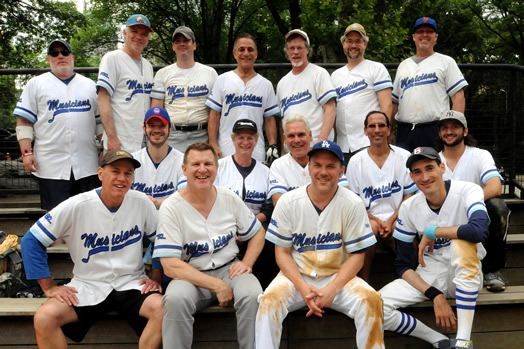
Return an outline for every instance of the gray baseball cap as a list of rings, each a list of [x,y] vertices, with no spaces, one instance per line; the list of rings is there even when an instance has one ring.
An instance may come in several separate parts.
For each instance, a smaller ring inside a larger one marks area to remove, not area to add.
[[[126,159],[130,161],[133,165],[135,169],[141,167],[141,163],[137,160],[128,152],[124,150],[111,150],[106,153],[103,157],[100,164],[100,167],[104,167],[106,165],[122,159]]]
[[[172,41],[176,41],[175,40],[176,35],[180,34],[184,36],[185,38],[194,41],[192,42],[196,42],[196,39],[194,33],[189,27],[185,26],[180,26],[176,28],[172,36]]]
[[[439,119],[438,125],[440,128],[440,125],[444,122],[448,120],[456,120],[460,122],[463,126],[465,128],[467,128],[467,122],[464,114],[460,112],[452,110],[448,110],[441,115]]]

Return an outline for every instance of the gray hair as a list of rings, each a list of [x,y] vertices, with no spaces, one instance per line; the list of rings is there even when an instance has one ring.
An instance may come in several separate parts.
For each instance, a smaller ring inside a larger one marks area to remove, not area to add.
[[[296,38],[300,38],[304,40],[304,42],[305,46],[308,51],[308,55],[307,56],[308,60],[310,59],[312,55],[312,51],[311,46],[310,46],[305,38],[299,34],[293,34],[289,36],[285,43],[284,50],[283,48],[286,57],[288,57],[287,55],[288,41],[289,41]]]
[[[300,121],[304,123],[306,127],[307,132],[311,132],[309,120],[304,115],[298,114],[292,114],[284,119],[283,124],[284,135],[285,133],[286,135],[286,129],[288,124],[296,121]]]

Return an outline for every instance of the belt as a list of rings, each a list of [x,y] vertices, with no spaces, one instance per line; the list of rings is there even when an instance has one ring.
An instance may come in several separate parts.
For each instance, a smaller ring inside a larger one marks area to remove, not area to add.
[[[438,124],[438,120],[434,121],[421,123],[409,123],[398,121],[397,122],[399,126],[404,126],[411,127],[411,130],[415,129],[415,127],[419,127],[417,128],[424,127],[429,127],[434,126]]]
[[[207,123],[199,123],[185,124],[179,123],[177,124],[172,124],[173,129],[175,130],[187,132],[199,130],[203,130],[207,129]]]

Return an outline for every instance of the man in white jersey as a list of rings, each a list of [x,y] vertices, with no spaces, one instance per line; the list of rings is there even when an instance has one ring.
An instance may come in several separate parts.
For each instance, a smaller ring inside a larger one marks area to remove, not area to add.
[[[163,201],[181,187],[185,186],[186,181],[182,170],[183,154],[170,146],[167,141],[171,130],[171,121],[166,109],[159,107],[152,107],[146,113],[143,127],[144,133],[148,141],[146,147],[132,154],[139,162],[143,165],[135,171],[131,189],[137,190],[143,192],[151,198],[157,209],[159,208]]]
[[[393,237],[397,240],[397,259],[394,263],[400,278],[383,287],[380,291],[384,304],[384,329],[401,334],[410,335],[424,340],[432,344],[434,348],[473,348],[473,344],[470,340],[476,302],[482,279],[480,260],[484,257],[485,251],[481,243],[487,236],[489,218],[484,203],[482,189],[476,184],[454,180],[444,181],[443,177],[446,167],[435,150],[429,147],[420,147],[415,149],[405,164],[410,169],[410,175],[420,191],[401,205]],[[457,330],[456,339],[451,340],[446,336],[432,329],[413,317],[397,310],[429,299],[433,301],[436,323],[448,331]],[[419,266],[413,271],[413,242],[415,238],[420,238],[418,249]],[[446,298],[456,298],[457,315],[456,317]]]
[[[117,311],[128,321],[140,337],[138,348],[160,348],[163,311],[160,285],[146,277],[142,260],[143,238],[154,239],[157,225],[157,212],[151,201],[142,193],[130,190],[134,169],[140,167],[140,163],[133,158],[131,154],[122,150],[113,150],[105,154],[98,169],[98,175],[102,183],[102,187],[69,198],[38,220],[23,237],[21,246],[27,278],[37,280],[48,299],[35,313],[34,322],[38,347],[54,349],[68,347],[65,335],[77,342],[81,341],[93,323],[111,311]],[[59,238],[63,238],[68,247],[74,265],[72,281],[63,286],[57,286],[52,279],[47,262],[46,248]]]
[[[274,161],[270,168],[269,179],[269,191],[268,198],[271,198],[274,207],[282,195],[304,185],[311,183],[311,179],[308,168],[309,158],[308,153],[311,149],[312,135],[308,119],[302,115],[296,114],[287,117],[283,122],[284,134],[284,141],[290,152]],[[347,179],[344,174],[339,180],[339,186],[348,187]]]
[[[286,42],[284,49],[288,58],[292,65],[292,70],[280,80],[277,86],[277,96],[283,120],[287,117],[294,114],[300,114],[308,117],[314,142],[327,139],[334,140],[334,128],[336,113],[335,101],[337,94],[328,72],[323,68],[309,62],[308,58],[311,53],[310,41],[306,33],[298,28],[287,33],[285,37]]]
[[[95,143],[95,134],[100,138],[103,131],[98,110],[95,84],[89,79],[74,72],[74,55],[67,41],[55,39],[48,46],[46,59],[51,68],[51,72],[36,76],[28,82],[13,112],[17,118],[16,131],[25,169],[33,173],[39,180],[41,207],[48,211],[71,196],[96,188],[100,185],[97,174],[98,162],[98,152]],[[34,137],[34,150],[30,147]]]
[[[464,114],[450,110],[441,115],[439,122],[439,138],[437,150],[441,150],[440,155],[442,160],[446,165],[445,179],[456,179],[476,183],[483,188],[485,204],[490,218],[489,235],[484,244],[487,254],[482,263],[484,278],[484,283],[489,291],[500,292],[505,290],[506,281],[499,271],[505,266],[506,258],[505,243],[509,222],[510,210],[500,197],[502,193],[502,183],[503,179],[498,172],[494,159],[488,151],[476,147],[477,142],[469,132]]]
[[[187,179],[187,187],[170,196],[160,208],[156,242],[153,257],[160,258],[165,273],[173,279],[169,284],[163,299],[165,313],[162,328],[163,346],[167,348],[188,349],[192,347],[194,314],[217,301],[222,308],[232,302],[236,311],[238,343],[240,348],[254,348],[255,336],[255,319],[258,306],[257,297],[262,291],[260,284],[251,272],[254,264],[264,245],[264,230],[254,215],[236,194],[229,190],[213,185],[218,170],[218,157],[213,147],[206,143],[196,143],[189,146],[184,155],[183,169]],[[236,241],[236,237],[249,244],[242,260],[238,260],[237,255],[239,250]]]
[[[195,33],[188,27],[179,25],[174,32],[172,38],[172,47],[176,55],[176,63],[159,70],[155,75],[154,88],[151,93],[151,105],[165,108],[168,112],[172,121],[172,129],[168,141],[169,145],[183,153],[191,143],[208,142],[207,127],[209,109],[205,104],[217,78],[217,74],[214,69],[205,65],[195,62],[194,53],[197,47]]]
[[[124,41],[124,47],[105,54],[100,63],[97,85],[98,89],[98,101],[102,123],[104,127],[103,141],[105,150],[123,149],[132,153],[142,148],[143,139],[142,124],[143,116],[150,107],[150,96],[153,85],[153,68],[149,61],[141,56],[149,41],[152,31],[150,23],[146,16],[137,13],[129,18],[123,31]]]
[[[354,319],[357,332],[356,339],[358,348],[384,348],[382,301],[379,294],[364,281],[356,276],[364,261],[364,251],[376,242],[362,201],[353,192],[338,187],[338,181],[344,173],[344,155],[336,143],[326,140],[316,144],[309,153],[309,170],[312,183],[284,195],[279,201],[272,216],[266,239],[275,244],[276,259],[281,271],[261,296],[256,325],[256,348],[279,348],[282,329],[282,323],[288,312],[307,306],[309,310],[305,316],[315,315],[321,317],[325,308],[332,308]]]
[[[278,103],[276,99],[272,83],[254,70],[254,65],[258,55],[256,44],[253,36],[249,34],[241,34],[235,39],[233,54],[238,64],[236,68],[219,76],[205,105],[211,108],[209,116],[208,130],[209,142],[215,149],[220,157],[233,155],[235,151],[230,135],[234,124],[238,119],[249,119],[255,122],[259,131],[264,126],[265,131],[271,150],[276,148],[277,136],[276,122],[274,116],[279,113]],[[266,152],[263,134],[260,132],[258,141],[252,157],[259,161],[264,161]]]
[[[388,115],[380,111],[371,111],[364,118],[364,134],[369,138],[370,146],[356,153],[349,162],[346,172],[349,188],[358,195],[364,202],[373,232],[378,241],[386,248],[391,247],[393,242],[392,235],[401,203],[416,192],[417,188],[411,178],[405,164],[410,153],[401,148],[388,144],[388,137],[391,131]],[[372,264],[376,249],[374,244],[367,250],[364,265],[358,275],[369,283]]]
[[[398,124],[396,139],[397,145],[409,151],[420,146],[433,146],[433,141],[438,136],[437,125],[439,116],[445,111],[452,109],[461,112],[465,111],[465,98],[463,89],[468,85],[453,58],[433,51],[438,38],[436,21],[428,17],[422,17],[416,21],[412,37],[416,47],[416,55],[405,60],[399,65],[395,78],[392,95],[393,101],[393,114]],[[452,104],[450,109],[450,97]]]
[[[389,73],[383,64],[365,59],[364,55],[369,39],[363,26],[358,23],[353,23],[347,27],[341,39],[342,45],[348,64],[332,73],[331,78],[337,92],[337,106],[336,121],[337,143],[343,149],[346,166],[352,154],[369,145],[369,140],[362,131],[362,125],[367,112],[373,110],[381,110],[391,119],[392,105],[391,89],[393,85]]]

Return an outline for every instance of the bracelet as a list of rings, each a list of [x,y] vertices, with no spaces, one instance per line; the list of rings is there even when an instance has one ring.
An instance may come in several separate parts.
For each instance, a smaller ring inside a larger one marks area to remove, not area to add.
[[[438,227],[439,226],[430,226],[426,228],[424,233],[427,238],[432,239],[436,239],[436,231]]]
[[[23,154],[22,153],[22,157],[30,156],[34,154],[31,152],[27,152]]]
[[[425,296],[429,299],[433,301],[435,297],[436,297],[441,294],[442,294],[442,292],[436,288],[432,286],[430,286],[424,293]]]

